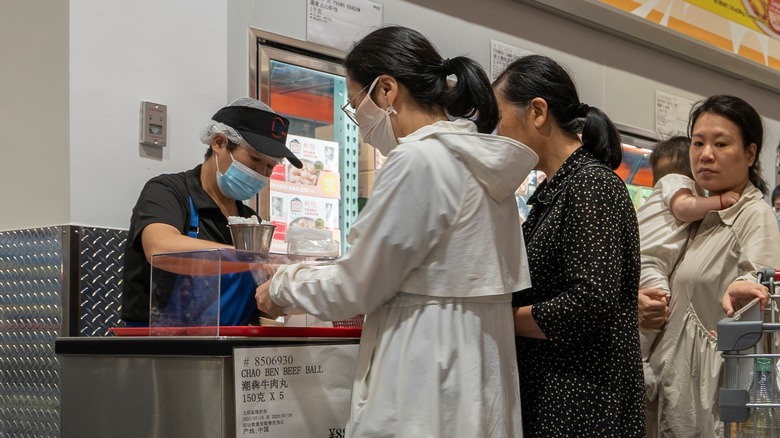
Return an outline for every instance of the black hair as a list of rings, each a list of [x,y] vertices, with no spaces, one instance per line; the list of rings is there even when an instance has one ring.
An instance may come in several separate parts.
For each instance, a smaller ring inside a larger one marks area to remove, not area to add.
[[[356,43],[345,59],[344,64],[349,78],[364,87],[370,85],[375,78],[384,74],[391,76],[408,90],[411,98],[422,108],[428,111],[440,106],[451,116],[469,118],[475,122],[480,133],[488,133],[494,130],[498,121],[498,107],[488,77],[480,65],[470,58],[462,56],[444,60],[433,45],[420,32],[396,25],[375,30]],[[449,86],[447,75],[453,75],[458,79],[454,86]]]
[[[738,97],[727,95],[715,95],[696,103],[691,111],[688,126],[688,133],[692,138],[694,125],[701,115],[708,113],[725,117],[737,125],[741,133],[744,150],[748,150],[750,144],[756,144],[755,159],[749,170],[749,181],[765,195],[769,192],[769,188],[761,173],[760,156],[764,134],[763,124],[760,115],[750,104]]]
[[[607,115],[599,109],[581,103],[574,83],[569,73],[553,59],[540,55],[528,55],[512,62],[499,76],[494,82],[494,87],[503,99],[519,109],[526,109],[534,98],[541,98],[545,100],[550,112],[562,130],[572,136],[582,133],[583,147],[612,169],[616,169],[622,162],[622,147],[619,132]]]
[[[236,149],[239,145],[230,140],[226,138],[228,143],[227,144],[227,149],[230,153],[231,152]],[[210,158],[213,154],[213,148],[212,150],[210,143],[209,146],[204,156],[204,161]]]
[[[682,135],[677,135],[657,143],[654,147],[650,155],[649,160],[652,170],[654,184],[664,176],[671,173],[675,173],[684,175],[690,178],[693,178],[690,162],[689,149],[690,151],[690,138]]]
[[[773,206],[775,201],[779,196],[780,198],[780,185],[777,185],[773,190],[771,195],[771,199]]]

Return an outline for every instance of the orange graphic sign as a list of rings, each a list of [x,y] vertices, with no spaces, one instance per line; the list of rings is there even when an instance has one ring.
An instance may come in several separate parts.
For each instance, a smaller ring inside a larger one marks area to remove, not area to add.
[[[780,70],[780,0],[598,0],[603,4],[619,9],[715,47],[775,70]]]

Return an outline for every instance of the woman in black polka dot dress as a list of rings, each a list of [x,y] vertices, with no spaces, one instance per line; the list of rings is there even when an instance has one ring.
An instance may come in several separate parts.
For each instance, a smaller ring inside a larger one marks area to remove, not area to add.
[[[513,300],[525,437],[644,437],[643,374],[639,347],[637,317],[637,292],[640,269],[637,222],[634,208],[623,182],[612,170],[620,166],[622,155],[619,134],[609,118],[600,110],[581,103],[570,75],[552,59],[533,54],[515,61],[494,82],[501,116],[497,132],[526,144],[539,155],[538,169],[548,176],[529,201],[533,207],[523,227],[526,242],[533,288],[515,293]],[[582,139],[576,134],[582,129]]]

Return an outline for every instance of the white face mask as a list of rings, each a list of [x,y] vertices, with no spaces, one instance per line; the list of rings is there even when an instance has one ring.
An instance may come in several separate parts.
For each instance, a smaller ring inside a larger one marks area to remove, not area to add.
[[[378,150],[382,155],[387,156],[398,144],[390,119],[390,114],[398,114],[391,104],[387,109],[383,110],[376,105],[371,98],[371,94],[379,78],[377,77],[373,82],[369,88],[366,96],[362,101],[356,110],[355,114],[358,124],[360,133],[364,141],[370,144]]]

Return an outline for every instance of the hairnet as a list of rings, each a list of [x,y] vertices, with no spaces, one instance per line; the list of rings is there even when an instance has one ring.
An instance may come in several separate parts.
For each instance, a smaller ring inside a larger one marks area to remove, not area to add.
[[[211,145],[213,138],[216,134],[222,134],[230,141],[238,145],[251,146],[235,129],[223,123],[211,120],[201,128],[200,135],[200,139],[203,144]],[[275,113],[269,106],[258,100],[246,97],[242,97],[231,102],[227,107],[236,106],[240,106],[254,108],[270,112]]]

